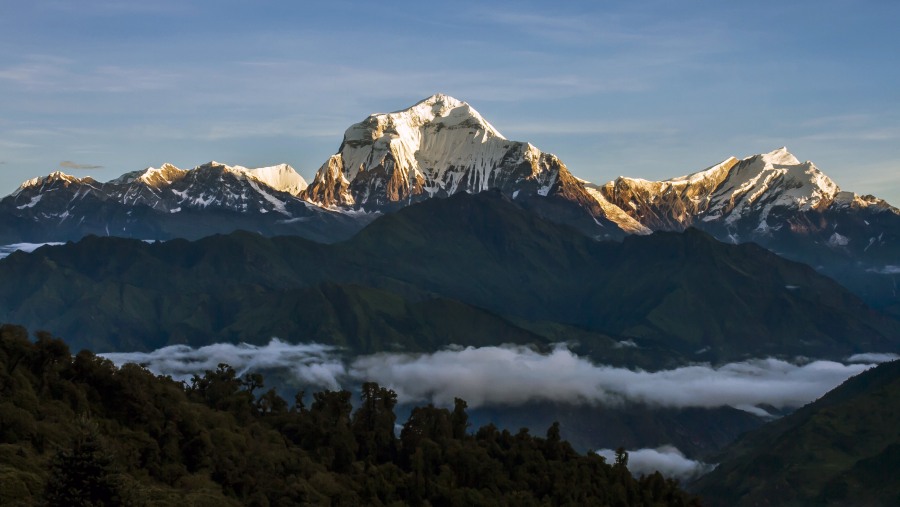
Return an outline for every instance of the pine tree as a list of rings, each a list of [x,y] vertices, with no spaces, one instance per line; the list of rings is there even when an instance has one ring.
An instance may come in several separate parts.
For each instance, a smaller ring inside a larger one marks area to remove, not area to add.
[[[101,440],[96,424],[84,417],[77,420],[78,430],[69,449],[60,450],[54,457],[45,490],[44,498],[47,506],[73,507],[82,506],[115,506],[123,504],[121,479],[116,469],[112,455],[106,450]]]

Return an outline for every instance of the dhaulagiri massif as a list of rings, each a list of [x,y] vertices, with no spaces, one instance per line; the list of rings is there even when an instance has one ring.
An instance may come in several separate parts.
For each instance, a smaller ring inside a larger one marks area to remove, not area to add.
[[[376,217],[426,199],[495,189],[528,210],[554,222],[569,225],[594,238],[619,240],[628,235],[698,228],[727,243],[754,242],[785,257],[810,265],[846,285],[872,306],[898,315],[900,302],[893,289],[900,266],[900,211],[877,197],[844,191],[811,162],[801,162],[784,148],[742,159],[730,157],[703,170],[660,182],[624,177],[599,185],[578,178],[556,157],[526,142],[508,140],[466,102],[438,93],[402,111],[372,115],[347,129],[338,151],[321,166],[309,184],[288,164],[252,169],[212,162],[185,171],[169,164],[128,173],[105,183],[56,172],[24,182],[17,190],[0,201],[0,244],[75,241],[88,234],[162,240],[199,237],[242,229],[266,235],[296,235],[323,242],[345,241]]]

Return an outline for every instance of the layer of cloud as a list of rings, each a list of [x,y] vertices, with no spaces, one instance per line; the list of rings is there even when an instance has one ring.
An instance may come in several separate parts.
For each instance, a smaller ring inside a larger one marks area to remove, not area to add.
[[[4,245],[0,245],[0,258],[4,258],[16,251],[21,251],[29,253],[44,245],[59,245],[64,244],[59,242],[48,242],[46,243],[20,243]]]
[[[715,366],[700,364],[653,372],[597,365],[560,345],[546,355],[524,346],[513,346],[452,348],[428,354],[381,353],[353,358],[342,357],[336,348],[318,344],[290,344],[274,339],[265,346],[218,344],[195,349],[184,345],[172,346],[148,353],[113,353],[104,355],[116,363],[133,362],[145,365],[152,371],[186,380],[196,373],[215,369],[219,363],[228,363],[242,374],[248,371],[282,369],[303,383],[326,388],[353,387],[363,381],[374,381],[396,391],[402,403],[432,402],[441,405],[451,405],[455,397],[464,398],[472,407],[521,405],[532,402],[615,405],[630,402],[667,407],[711,407],[731,406],[763,416],[768,414],[757,406],[799,407],[816,399],[848,378],[887,358],[884,354],[853,356],[849,365],[826,360],[797,364],[775,359],[760,359]]]
[[[892,265],[887,265],[882,268],[878,269],[869,269],[866,271],[880,274],[893,275],[900,274],[900,266]]]
[[[100,354],[117,364],[138,363],[158,374],[168,375],[177,380],[188,380],[195,374],[201,374],[207,370],[215,370],[221,362],[232,366],[240,376],[251,371],[285,369],[301,382],[330,389],[340,389],[340,380],[347,375],[343,362],[335,356],[335,347],[318,344],[289,344],[273,338],[267,345],[259,346],[245,344],[216,344],[195,348],[185,345],[173,345],[150,352],[110,353]]]
[[[651,372],[598,365],[576,355],[562,346],[545,355],[523,346],[505,346],[457,349],[419,355],[381,354],[359,358],[353,363],[350,372],[356,378],[373,380],[396,390],[402,399],[450,404],[455,396],[465,398],[471,406],[490,405],[518,405],[533,401],[548,401],[572,403],[619,404],[626,401],[669,407],[707,407],[730,406],[741,408],[764,404],[778,407],[797,407],[812,401],[850,377],[869,368],[864,364],[846,365],[831,361],[816,361],[799,365],[776,359],[758,359],[715,367],[705,364],[686,366],[670,370]]]
[[[688,459],[676,448],[672,446],[663,446],[655,449],[641,449],[628,452],[628,468],[634,476],[649,475],[657,471],[666,477],[678,479],[683,481],[692,479],[710,472],[716,466],[702,462]],[[615,462],[615,451],[610,449],[595,451],[610,463]]]
[[[852,363],[873,363],[878,364],[892,361],[900,359],[900,355],[892,353],[862,353],[853,355],[848,358],[848,361]]]
[[[100,165],[82,164],[67,160],[60,162],[60,167],[69,169],[84,170],[88,170],[101,169],[104,167]]]

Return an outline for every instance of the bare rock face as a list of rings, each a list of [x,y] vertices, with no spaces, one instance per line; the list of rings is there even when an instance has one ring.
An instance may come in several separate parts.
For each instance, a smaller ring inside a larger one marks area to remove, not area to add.
[[[739,162],[733,157],[702,171],[690,175],[663,181],[650,181],[624,177],[620,177],[599,188],[604,197],[649,229],[673,231],[682,230],[691,225],[698,216],[707,210],[710,202],[709,197],[729,175],[729,171]]]
[[[653,230],[682,230],[692,225],[724,234],[734,240],[751,240],[769,235],[785,227],[791,228],[796,232],[815,230],[826,226],[809,217],[799,218],[812,212],[847,210],[880,212],[895,209],[883,201],[870,196],[860,197],[848,192],[841,192],[838,186],[811,162],[800,162],[783,147],[769,153],[752,156],[741,160],[732,157],[703,171],[665,181],[651,181],[621,177],[599,188],[604,196],[642,224]]]
[[[617,226],[615,217],[607,217],[607,209],[597,195],[586,188],[585,182],[574,177],[559,159],[527,143],[508,140],[469,105],[446,95],[436,94],[405,110],[384,114],[374,114],[347,129],[339,151],[322,166],[303,195],[308,201],[327,207],[351,207],[368,210],[390,211],[430,197],[445,197],[460,192],[475,193],[487,190],[498,190],[510,198],[522,201],[543,198],[562,200],[542,209],[551,215],[550,207],[575,207],[568,211],[577,214],[576,208],[591,219],[594,228],[605,226],[619,233],[643,231],[642,227],[620,212],[615,215],[628,223],[625,227]],[[531,204],[540,208],[539,199]]]
[[[306,189],[303,195],[306,199],[316,204],[327,207],[342,206],[349,206],[353,204],[353,198],[349,191],[349,183],[342,173],[343,164],[341,154],[336,154],[330,158],[318,171],[313,181]]]

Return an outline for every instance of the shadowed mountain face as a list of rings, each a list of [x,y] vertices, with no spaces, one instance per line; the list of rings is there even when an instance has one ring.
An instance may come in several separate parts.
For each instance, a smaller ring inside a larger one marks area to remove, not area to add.
[[[274,334],[286,339],[341,344],[357,352],[382,351],[387,344],[409,350],[433,350],[448,344],[549,343],[577,335],[583,352],[599,360],[627,360],[616,345],[627,339],[639,346],[630,364],[664,366],[692,360],[721,361],[767,356],[843,357],[854,352],[898,350],[899,324],[871,310],[846,290],[806,266],[787,261],[753,245],[725,245],[696,230],[631,237],[622,243],[596,242],[568,228],[541,219],[500,194],[484,193],[429,200],[378,219],[352,239],[331,246],[294,237],[267,238],[247,233],[151,244],[133,240],[91,237],[74,244],[42,248],[31,254],[16,253],[0,262],[0,320],[46,329],[70,339],[74,346],[103,350],[146,350],[173,343],[203,344],[222,340],[264,343]]]
[[[850,379],[818,400],[787,416],[747,434],[723,452],[719,459],[720,464],[714,471],[699,480],[693,487],[711,505],[896,505],[900,499],[900,485],[896,475],[900,459],[900,361],[892,361]]]

